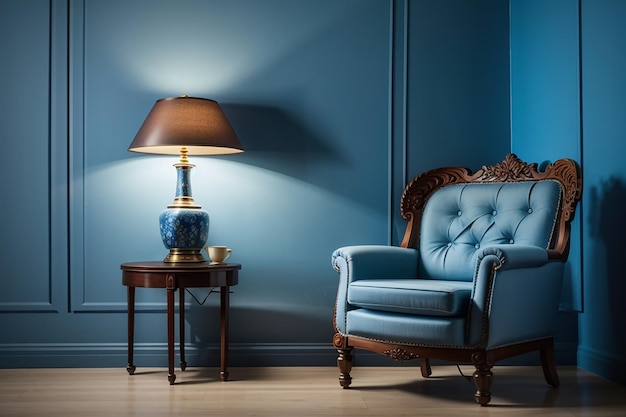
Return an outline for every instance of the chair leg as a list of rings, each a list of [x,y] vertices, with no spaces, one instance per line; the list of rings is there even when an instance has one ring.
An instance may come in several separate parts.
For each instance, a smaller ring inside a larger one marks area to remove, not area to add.
[[[353,348],[351,346],[346,348],[341,348],[337,349],[339,355],[337,359],[337,364],[339,368],[340,372],[339,380],[340,384],[344,389],[349,388],[352,380],[350,373],[352,367],[352,363],[353,357],[351,353]]]
[[[553,339],[551,338],[546,343],[540,350],[540,354],[543,371],[546,382],[554,387],[561,385],[559,379],[554,360]]]
[[[428,378],[432,373],[432,372],[428,358],[420,358],[420,365],[421,373],[424,378]]]
[[[475,394],[475,398],[476,402],[483,406],[488,404],[491,399],[491,395],[490,388],[493,380],[492,365],[488,363],[486,353],[483,351],[473,353],[472,358],[472,362],[475,367],[475,371],[473,374],[473,380],[477,390]]]

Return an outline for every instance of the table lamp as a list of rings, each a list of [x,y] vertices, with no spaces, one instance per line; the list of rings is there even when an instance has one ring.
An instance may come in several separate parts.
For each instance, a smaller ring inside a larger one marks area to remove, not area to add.
[[[191,169],[195,166],[189,162],[188,155],[216,155],[240,153],[243,149],[237,136],[224,113],[217,102],[209,99],[189,97],[185,95],[179,97],[165,98],[157,100],[128,149],[133,152],[155,154],[180,155],[180,161],[174,165],[177,172],[176,193],[173,204],[169,205],[160,215],[159,220],[161,237],[165,246],[169,251],[163,262],[205,262],[201,252],[208,238],[209,222],[208,213],[195,204],[191,191],[190,176]]]

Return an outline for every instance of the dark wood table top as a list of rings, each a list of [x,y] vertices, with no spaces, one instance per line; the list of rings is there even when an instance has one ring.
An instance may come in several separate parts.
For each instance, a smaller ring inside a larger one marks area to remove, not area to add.
[[[124,271],[161,271],[166,272],[187,271],[212,271],[241,269],[241,265],[234,263],[213,264],[208,262],[199,262],[179,263],[156,261],[143,261],[141,262],[129,262],[121,264],[120,268]]]

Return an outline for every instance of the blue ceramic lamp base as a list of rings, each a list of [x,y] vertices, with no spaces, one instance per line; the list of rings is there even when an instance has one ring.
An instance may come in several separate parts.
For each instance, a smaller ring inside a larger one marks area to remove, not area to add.
[[[207,212],[203,210],[195,208],[168,208],[161,213],[159,220],[161,237],[166,248],[169,249],[169,254],[165,257],[164,262],[204,262],[205,260],[201,252],[205,245],[208,238],[209,222],[209,217]]]

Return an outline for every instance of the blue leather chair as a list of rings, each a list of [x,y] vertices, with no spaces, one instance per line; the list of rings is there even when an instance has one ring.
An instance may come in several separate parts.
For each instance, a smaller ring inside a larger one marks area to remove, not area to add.
[[[338,352],[339,382],[346,389],[351,384],[352,348],[366,349],[400,361],[419,358],[423,378],[431,375],[430,359],[474,364],[475,401],[485,406],[491,399],[492,368],[496,361],[536,350],[540,352],[544,375],[548,385],[559,386],[559,380],[553,357],[553,341],[560,298],[564,265],[569,253],[570,224],[581,196],[582,181],[579,167],[574,160],[561,159],[539,171],[536,164],[528,164],[510,153],[500,164],[483,167],[475,173],[456,167],[435,169],[421,174],[409,183],[402,194],[401,213],[408,222],[401,246],[366,245],[341,247],[332,254],[332,264],[339,273],[339,285],[334,315],[335,335],[332,343]]]

